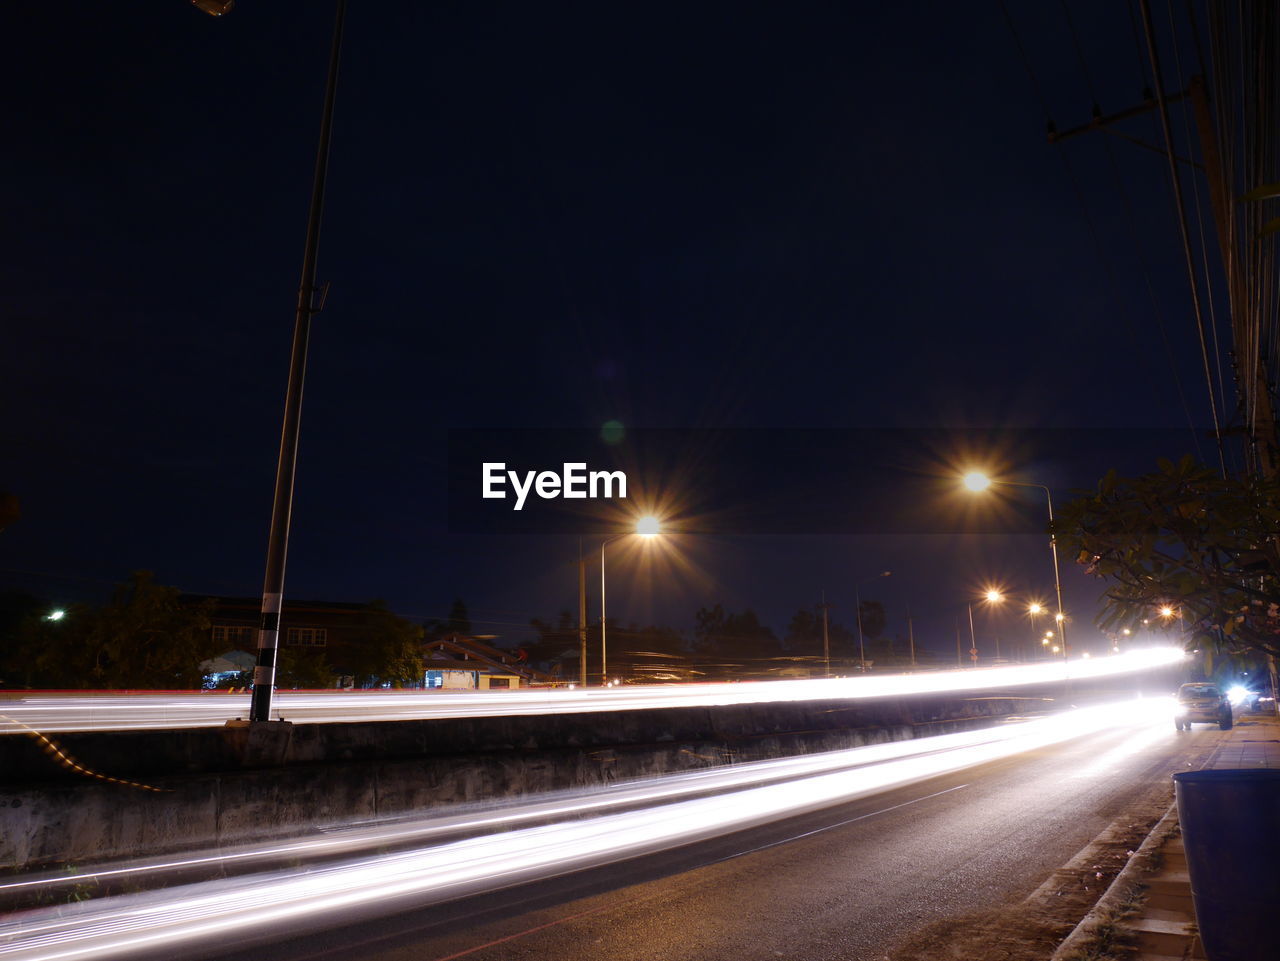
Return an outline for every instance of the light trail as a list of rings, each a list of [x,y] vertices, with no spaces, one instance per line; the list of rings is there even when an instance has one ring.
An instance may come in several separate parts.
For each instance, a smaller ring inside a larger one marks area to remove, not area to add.
[[[854,700],[1009,688],[1094,679],[1159,669],[1183,659],[1181,649],[1162,647],[1078,660],[914,674],[737,683],[699,683],[612,688],[515,690],[498,692],[380,691],[278,692],[275,703],[278,716],[299,723],[363,722],[456,717],[512,716],[824,700]],[[0,696],[0,733],[21,733],[18,721],[44,733],[183,728],[221,726],[228,718],[248,716],[249,696],[194,692],[189,693]]]
[[[455,899],[640,856],[753,827],[1118,726],[1127,726],[1142,738],[1155,726],[1167,727],[1169,705],[1163,697],[1077,710],[995,729],[743,766],[744,770],[695,772],[624,787],[613,800],[619,804],[647,803],[639,808],[581,818],[587,794],[536,803],[577,807],[577,819],[522,826],[516,812],[489,811],[480,818],[512,817],[509,830],[315,866],[280,870],[17,914],[0,923],[0,957],[17,961],[66,961],[208,951],[211,944],[223,950]],[[380,825],[350,833],[349,842],[365,830],[373,832],[422,831],[427,821],[413,825]],[[553,807],[539,812],[539,817],[557,816]],[[690,797],[711,788],[720,793]]]

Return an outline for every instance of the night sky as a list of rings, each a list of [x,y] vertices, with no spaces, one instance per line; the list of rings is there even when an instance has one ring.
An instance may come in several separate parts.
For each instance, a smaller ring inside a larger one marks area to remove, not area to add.
[[[472,428],[731,428],[758,431],[763,452],[800,427],[839,444],[846,428],[917,429],[984,428],[1006,452],[1007,477],[1047,484],[1062,503],[1109,467],[1082,448],[1052,449],[1056,429],[1129,431],[1140,464],[1191,450],[1210,416],[1164,157],[1096,132],[1053,147],[1045,141],[1046,108],[1061,129],[1140,102],[1148,71],[1126,2],[1073,2],[1007,1],[1017,40],[997,3],[439,4],[351,2],[347,23],[318,277],[331,289],[313,330],[285,597],[361,601],[380,596],[405,615],[443,617],[455,595],[468,601],[477,630],[517,639],[530,618],[576,606],[575,537],[449,532],[448,432]],[[331,3],[248,0],[217,20],[180,1],[111,5],[70,0],[9,9],[0,62],[7,108],[3,176],[0,488],[20,496],[24,518],[0,535],[1,577],[58,601],[97,596],[136,568],[193,592],[251,596],[260,591],[289,346],[332,19]],[[699,605],[752,606],[781,633],[791,612],[828,594],[836,620],[851,621],[855,585],[888,568],[894,577],[863,592],[887,603],[894,632],[909,601],[920,643],[954,651],[953,616],[988,579],[1046,599],[1052,586],[1047,536],[865,530],[752,536],[739,529],[678,537],[676,556],[641,572],[625,550],[610,569],[610,615],[688,629]],[[1166,8],[1155,5],[1169,87],[1180,89],[1195,56],[1179,18],[1180,75]],[[1067,607],[1087,626],[1100,587],[1063,558]],[[1160,145],[1154,114],[1122,129]]]

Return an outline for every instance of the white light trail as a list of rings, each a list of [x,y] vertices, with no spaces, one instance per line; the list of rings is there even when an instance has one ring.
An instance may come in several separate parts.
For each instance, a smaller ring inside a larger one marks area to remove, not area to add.
[[[843,699],[853,700],[1011,688],[1071,680],[1080,681],[1158,669],[1175,663],[1185,656],[1180,649],[1167,647],[1136,650],[1111,656],[989,668],[864,677],[734,683],[699,683],[587,689],[529,689],[495,692],[384,691],[278,692],[274,703],[280,716],[298,723],[361,722],[458,717],[510,716]],[[0,696],[0,733],[20,733],[16,720],[47,734],[72,731],[162,729],[219,726],[231,717],[248,715],[248,695],[192,693]]]
[[[650,802],[640,809],[538,825],[307,868],[283,870],[29,912],[0,922],[0,958],[16,961],[72,961],[137,956],[143,952],[190,953],[214,943],[223,949],[427,905],[634,857],[763,824],[1095,732],[1128,725],[1141,735],[1154,724],[1167,728],[1168,700],[1157,698],[1071,711],[1024,723],[916,742],[900,742],[832,754],[745,765],[746,771],[710,771],[664,778],[625,788],[615,803]],[[420,825],[374,826],[370,831],[424,830]],[[579,796],[540,803],[581,806],[587,798]],[[710,788],[722,792],[709,796],[686,796]]]

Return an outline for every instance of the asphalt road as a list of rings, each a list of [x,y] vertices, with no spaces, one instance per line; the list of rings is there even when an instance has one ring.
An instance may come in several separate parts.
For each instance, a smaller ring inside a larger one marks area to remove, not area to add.
[[[821,961],[880,959],[899,940],[929,922],[1026,898],[1054,871],[1134,805],[1167,788],[1171,772],[1200,766],[1222,735],[1212,728],[1177,734],[1171,722],[1089,735],[762,827],[679,849],[371,922],[363,922],[220,957],[228,959],[404,961],[512,961],[518,959],[641,961],[760,961],[782,957]]]

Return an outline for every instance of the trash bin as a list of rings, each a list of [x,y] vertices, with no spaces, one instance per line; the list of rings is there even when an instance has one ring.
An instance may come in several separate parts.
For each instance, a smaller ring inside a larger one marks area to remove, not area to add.
[[[1277,934],[1276,914],[1280,907],[1280,769],[1211,769],[1174,774],[1177,805],[1186,854],[1198,927],[1208,961],[1274,961],[1280,957],[1280,938]]]

